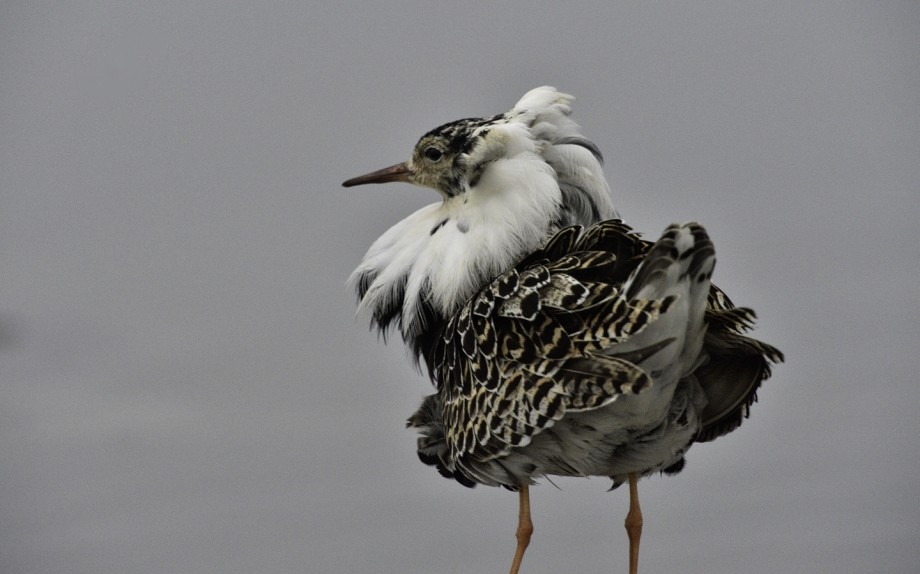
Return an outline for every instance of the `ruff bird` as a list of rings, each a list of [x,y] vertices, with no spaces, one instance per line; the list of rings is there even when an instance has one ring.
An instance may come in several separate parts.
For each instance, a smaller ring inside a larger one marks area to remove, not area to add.
[[[615,486],[629,482],[630,506],[625,523],[630,545],[630,573],[636,573],[642,520],[636,480],[660,471],[670,475],[681,471],[688,447],[730,433],[746,418],[760,385],[783,356],[776,348],[743,335],[753,325],[754,311],[734,305],[711,281],[716,253],[705,229],[697,223],[669,226],[655,243],[645,241],[617,217],[602,170],[602,156],[570,117],[572,97],[547,86],[529,91],[510,111],[487,118],[457,120],[422,135],[408,161],[343,182],[345,186],[403,181],[436,190],[442,201],[423,207],[392,227],[374,242],[348,281],[357,291],[360,312],[365,310],[382,332],[396,327],[417,361],[423,361],[436,390],[407,421],[418,432],[419,459],[462,485],[502,486],[519,493],[518,541],[510,572],[516,574],[533,531],[528,487],[541,476],[607,476]]]

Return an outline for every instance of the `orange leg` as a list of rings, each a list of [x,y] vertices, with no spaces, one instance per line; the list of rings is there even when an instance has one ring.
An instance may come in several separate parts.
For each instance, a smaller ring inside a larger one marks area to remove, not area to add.
[[[629,554],[629,574],[637,574],[638,562],[639,546],[643,522],[641,511],[638,498],[637,479],[635,473],[628,474],[630,498],[630,507],[625,521],[625,525],[630,543]]]
[[[516,532],[517,546],[510,572],[510,574],[518,574],[520,568],[524,553],[529,544],[533,530],[533,525],[531,519],[529,496],[529,488],[526,484],[520,486],[519,493],[519,524]]]

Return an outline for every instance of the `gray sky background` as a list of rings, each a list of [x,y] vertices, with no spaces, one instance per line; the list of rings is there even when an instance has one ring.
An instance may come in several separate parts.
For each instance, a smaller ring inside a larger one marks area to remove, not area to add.
[[[405,419],[430,389],[395,340],[385,347],[354,313],[354,299],[343,283],[374,238],[410,212],[437,199],[435,193],[399,184],[343,190],[341,180],[406,159],[419,134],[448,120],[505,112],[527,89],[548,83],[577,96],[576,118],[603,152],[616,203],[630,224],[653,237],[672,221],[701,220],[717,244],[716,282],[738,303],[755,307],[760,317],[757,335],[786,351],[788,361],[763,388],[751,419],[731,436],[691,449],[684,473],[640,483],[644,514],[642,572],[915,572],[920,561],[920,423],[917,223],[920,218],[920,9],[916,2],[706,3],[452,3],[178,2],[10,2],[0,6],[0,573],[504,573],[513,551],[517,496],[499,489],[459,487],[418,462]],[[625,489],[607,494],[609,480],[596,478],[545,482],[531,491],[536,531],[524,564],[526,574],[626,571]]]

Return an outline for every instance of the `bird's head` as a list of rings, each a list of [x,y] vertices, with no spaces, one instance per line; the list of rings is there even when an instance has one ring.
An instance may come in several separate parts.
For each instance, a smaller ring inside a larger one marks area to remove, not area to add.
[[[435,128],[421,137],[414,148],[410,160],[348,180],[342,184],[347,187],[373,183],[406,182],[436,190],[446,199],[458,196],[476,184],[479,176],[487,164],[506,155],[509,138],[499,127],[508,123],[503,114],[491,118],[458,120]],[[499,130],[491,129],[498,126]]]

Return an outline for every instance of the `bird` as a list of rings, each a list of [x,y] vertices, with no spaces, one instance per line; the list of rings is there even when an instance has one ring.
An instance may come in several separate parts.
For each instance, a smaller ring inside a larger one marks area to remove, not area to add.
[[[375,240],[346,283],[357,291],[359,309],[382,334],[397,330],[420,370],[423,364],[435,390],[408,419],[407,426],[418,431],[417,456],[444,476],[466,486],[500,486],[519,493],[517,541],[510,572],[517,574],[533,533],[529,488],[538,478],[554,476],[609,476],[614,488],[629,482],[630,504],[625,523],[628,537],[630,574],[636,574],[643,517],[638,498],[637,480],[659,472],[667,475],[679,473],[692,443],[711,441],[736,429],[744,420],[772,366],[785,360],[779,349],[747,336],[756,317],[752,309],[736,306],[712,281],[716,250],[705,228],[697,222],[670,225],[655,242],[644,240],[618,215],[604,174],[602,153],[571,117],[573,97],[546,85],[527,92],[509,111],[494,116],[453,121],[430,130],[419,139],[407,161],[344,181],[344,187],[400,181],[435,190],[441,199],[414,212]]]

